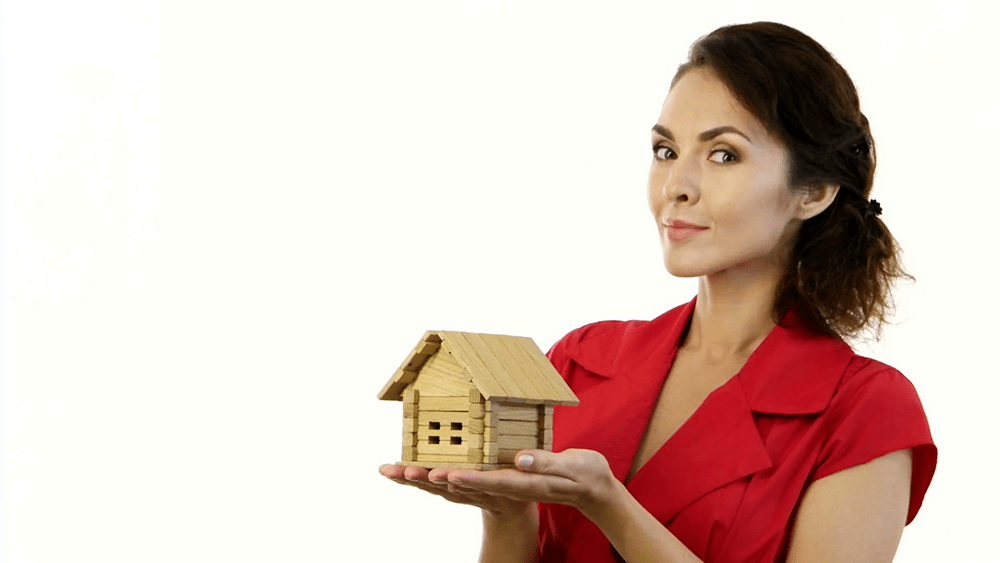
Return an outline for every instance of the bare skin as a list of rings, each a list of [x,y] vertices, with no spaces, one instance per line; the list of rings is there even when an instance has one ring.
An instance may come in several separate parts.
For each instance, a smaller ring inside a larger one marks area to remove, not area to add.
[[[833,200],[839,187],[827,185],[796,190],[787,185],[786,151],[729,93],[725,86],[708,70],[693,70],[680,79],[667,97],[652,136],[654,156],[649,178],[649,206],[659,229],[666,267],[673,275],[699,278],[698,296],[691,324],[661,393],[629,474],[634,474],[695,411],[709,393],[734,375],[775,325],[771,315],[774,291],[787,257],[784,250],[795,237],[803,221],[822,212]],[[481,562],[530,562],[538,558],[536,502],[555,503],[576,507],[599,527],[626,561],[696,562],[700,560],[638,503],[614,476],[602,454],[587,450],[568,450],[558,453],[528,450],[519,453],[517,469],[482,472],[444,468],[426,469],[384,464],[379,472],[394,481],[423,489],[453,502],[482,507],[484,528]],[[909,502],[911,451],[901,450],[818,480],[806,490],[791,533],[789,562],[880,563],[891,561],[901,536]],[[676,219],[695,227],[696,233],[676,227]]]

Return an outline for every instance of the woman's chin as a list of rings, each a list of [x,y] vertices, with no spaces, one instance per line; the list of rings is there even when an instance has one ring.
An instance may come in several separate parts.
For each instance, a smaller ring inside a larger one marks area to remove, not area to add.
[[[691,264],[684,264],[672,263],[669,259],[665,261],[666,269],[672,276],[682,278],[692,278],[701,276],[705,273],[703,265]]]

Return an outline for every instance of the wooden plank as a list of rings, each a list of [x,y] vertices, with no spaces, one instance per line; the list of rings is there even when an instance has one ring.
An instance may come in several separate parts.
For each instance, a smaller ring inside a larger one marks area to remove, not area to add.
[[[547,443],[551,445],[553,437],[553,433],[552,429],[548,429],[541,431],[538,437],[540,443]]]
[[[469,403],[482,404],[485,402],[485,398],[483,396],[477,388],[474,387],[469,390]]]
[[[483,464],[498,464],[498,449],[490,448],[490,443],[484,443],[483,452]]]
[[[412,447],[404,446],[402,450],[402,461],[415,461],[417,453],[416,447]]]
[[[497,455],[497,463],[502,464],[515,464],[515,457],[519,450],[506,450],[500,449]]]
[[[487,401],[484,406],[485,406],[484,420],[487,427],[491,426],[495,427],[499,419],[499,407],[497,403],[492,401]]]
[[[538,438],[540,431],[536,423],[528,421],[510,421],[500,420],[496,425],[487,427],[483,431],[485,441],[497,441],[499,436],[512,435],[527,436],[533,438]]]
[[[467,456],[469,448],[467,443],[456,445],[449,443],[432,444],[426,441],[419,440],[416,447],[419,455],[427,454],[436,455],[456,455]]]
[[[483,456],[483,450],[480,448],[470,448],[467,457],[467,462],[473,463],[482,462]]]
[[[465,412],[443,411],[438,411],[420,410],[416,418],[417,424],[421,427],[425,427],[432,422],[438,423],[442,427],[449,426],[453,423],[460,423],[464,426],[468,421],[468,414]]]
[[[402,447],[415,447],[417,443],[417,434],[412,432],[402,432]]]
[[[452,462],[461,463],[467,463],[467,452],[460,455],[446,455],[436,454],[418,453],[414,461],[421,462],[431,462],[434,464],[443,464]],[[434,467],[438,465],[431,465],[428,467]]]
[[[419,390],[423,396],[433,396],[444,397],[467,396],[471,385],[470,373],[461,366],[452,354],[442,349],[429,358],[420,370],[413,387]]]
[[[423,368],[428,360],[433,356],[427,355],[412,353],[407,359],[401,369],[405,372],[419,373]]]
[[[483,418],[485,414],[484,405],[476,403],[474,404],[467,404],[467,412],[469,418]]]
[[[494,470],[502,468],[509,468],[513,465],[507,464],[502,466],[498,464],[472,463],[465,461],[445,461],[438,462],[430,461],[420,461],[400,462],[405,466],[413,466],[422,467],[430,469],[437,467],[447,467],[469,469],[477,469],[483,471]]]
[[[493,442],[488,442],[484,444],[484,459],[495,457],[497,459],[496,463],[506,464],[510,464],[514,463],[514,456],[523,449],[535,449],[533,448],[506,449],[498,447],[497,443]],[[491,461],[488,463],[495,463]]]
[[[468,435],[463,437],[464,442],[467,443],[470,449],[477,448],[481,449],[483,447],[484,439],[483,435]]]
[[[544,399],[552,396],[552,389],[539,374],[536,367],[528,355],[518,343],[518,337],[500,337],[493,335],[488,336],[484,335],[484,342],[488,343],[492,349],[496,350],[500,363],[510,376],[515,379],[523,391],[522,396],[534,399]]]
[[[502,366],[497,362],[495,357],[481,357],[477,350],[478,346],[470,341],[466,334],[462,333],[450,332],[445,345],[455,350],[458,355],[467,365],[470,371],[479,374],[484,379],[488,379],[503,390],[507,396],[525,396],[524,391],[518,386],[516,381],[507,376]]]
[[[505,420],[501,419],[496,426],[497,433],[500,435],[516,435],[537,436],[539,429],[537,423],[529,421],[521,421]]]
[[[482,435],[485,429],[484,420],[482,419],[470,419],[466,427],[467,431],[470,435]]]
[[[512,395],[536,399],[544,397],[534,383],[530,374],[521,363],[516,353],[512,354],[512,350],[507,343],[511,337],[496,335],[470,335],[469,339],[477,349],[477,353],[487,361],[491,367],[500,374],[497,378],[505,389],[519,389]]]
[[[403,408],[403,413],[404,417],[412,418],[416,416],[418,412],[418,405],[411,403],[405,403],[404,401]]]
[[[539,390],[539,397],[548,400],[565,400],[568,386],[531,338],[523,337],[514,337],[504,343],[512,348],[511,353],[520,359],[522,368],[530,374],[533,383]]]
[[[552,415],[548,415],[538,421],[539,429],[552,429],[553,423]]]
[[[421,410],[436,411],[446,411],[467,412],[469,408],[469,402],[465,395],[445,397],[443,396],[426,396],[421,396],[419,405]]]
[[[539,418],[538,408],[530,406],[504,405],[499,405],[499,420],[527,421],[536,422]]]
[[[405,417],[403,421],[403,432],[415,432],[417,429],[418,423],[417,419],[409,417]]]
[[[440,341],[434,342],[424,340],[415,348],[416,354],[420,355],[431,356],[439,350],[440,346]]]
[[[403,404],[417,404],[419,400],[419,391],[412,387],[403,390]]]
[[[500,450],[507,449],[517,450],[524,449],[537,449],[539,445],[537,436],[499,435],[497,442]]]
[[[513,341],[524,350],[526,359],[534,364],[537,371],[536,380],[545,380],[549,390],[548,399],[544,402],[573,405],[577,405],[579,401],[566,382],[538,347],[534,341],[526,337],[518,337]]]

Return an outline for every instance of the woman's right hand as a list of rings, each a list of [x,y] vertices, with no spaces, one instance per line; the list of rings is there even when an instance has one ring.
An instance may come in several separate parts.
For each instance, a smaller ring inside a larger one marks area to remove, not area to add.
[[[418,488],[441,497],[451,502],[476,506],[498,518],[511,517],[523,517],[537,510],[533,503],[520,501],[501,496],[487,494],[480,491],[464,488],[448,482],[448,476],[454,468],[440,467],[429,470],[423,467],[407,466],[400,464],[387,464],[379,467],[379,472],[384,476],[398,483]]]

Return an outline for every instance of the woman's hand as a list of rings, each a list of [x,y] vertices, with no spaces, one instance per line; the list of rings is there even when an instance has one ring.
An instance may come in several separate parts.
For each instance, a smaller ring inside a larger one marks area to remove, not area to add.
[[[432,473],[430,478],[446,478],[448,485],[456,487],[466,495],[478,494],[493,498],[516,502],[541,502],[566,505],[576,508],[593,521],[601,515],[605,507],[614,497],[620,484],[614,476],[607,461],[602,454],[591,450],[571,449],[556,453],[540,450],[523,450],[516,457],[516,469],[506,469],[482,472],[473,470],[455,469],[440,473]]]
[[[535,509],[530,503],[488,493],[449,482],[450,473],[460,470],[446,467],[435,468],[431,470],[420,467],[397,464],[380,465],[379,471],[382,475],[398,483],[415,487],[441,497],[451,502],[476,506],[496,516],[522,516]],[[462,470],[463,474],[480,472],[472,470]]]

